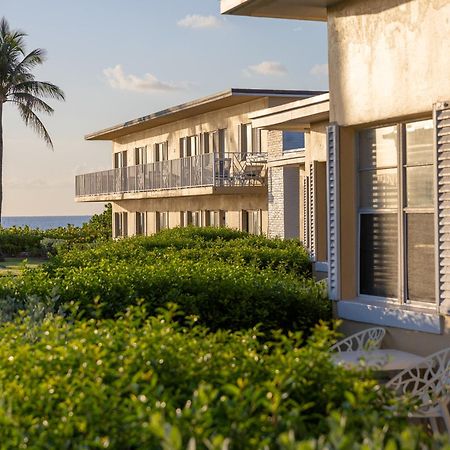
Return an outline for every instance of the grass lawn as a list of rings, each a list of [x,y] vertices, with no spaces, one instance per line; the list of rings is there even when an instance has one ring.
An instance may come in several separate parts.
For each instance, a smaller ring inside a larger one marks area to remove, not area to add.
[[[24,267],[34,267],[43,264],[46,260],[42,258],[29,258],[5,258],[5,261],[0,261],[0,276],[11,275],[16,275],[20,274]]]

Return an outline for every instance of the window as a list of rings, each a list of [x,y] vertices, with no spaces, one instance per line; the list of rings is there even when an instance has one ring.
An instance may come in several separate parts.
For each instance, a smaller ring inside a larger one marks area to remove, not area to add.
[[[124,237],[128,235],[128,213],[126,212],[118,212],[114,213],[114,231],[115,237]]]
[[[239,150],[242,160],[246,159],[246,155],[252,153],[260,153],[262,144],[261,134],[261,130],[252,128],[251,124],[239,124]]]
[[[136,212],[136,225],[135,234],[138,235],[146,235],[146,213],[144,212]]]
[[[147,162],[147,147],[145,146],[143,147],[139,147],[135,148],[135,165],[139,165],[146,164]]]
[[[251,234],[260,235],[262,234],[261,223],[261,218],[262,210],[242,210],[242,231],[245,231]]]
[[[192,212],[192,225],[198,227],[202,226],[201,225],[201,212],[199,211],[196,211]]]
[[[216,227],[221,227],[225,226],[225,211],[220,210],[218,211],[205,211],[205,226]]]
[[[360,260],[359,275],[359,290],[361,294],[380,297],[397,298],[402,302],[435,302],[434,279],[434,236],[433,133],[432,120],[426,120],[417,122],[361,131],[358,136],[359,146],[359,223],[360,233],[359,256]]]
[[[124,151],[114,153],[114,168],[120,168],[127,167],[127,152],[126,150]]]
[[[155,226],[156,232],[169,228],[169,212],[156,212],[156,222]]]
[[[282,132],[283,146],[283,152],[287,152],[295,150],[304,149],[305,147],[305,136],[304,132],[284,131]]]
[[[154,147],[154,162],[164,161],[168,160],[168,141],[164,141],[166,142],[156,143]]]
[[[198,137],[196,136],[190,136],[188,137],[180,138],[180,158],[183,158],[197,155],[198,153]]]
[[[210,143],[211,133],[207,132],[205,132],[201,134],[200,144],[201,146],[201,153],[206,154],[210,153]]]
[[[181,226],[184,227],[192,225],[193,222],[192,213],[191,211],[184,211],[180,213],[181,217]]]

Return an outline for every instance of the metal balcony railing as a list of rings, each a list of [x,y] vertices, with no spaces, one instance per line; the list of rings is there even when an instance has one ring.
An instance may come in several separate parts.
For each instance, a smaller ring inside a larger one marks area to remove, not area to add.
[[[267,155],[262,153],[242,155],[238,153],[210,153],[188,157],[114,169],[76,176],[75,189],[77,197],[102,195],[120,193],[130,193],[194,187],[219,186],[263,186],[265,182]]]

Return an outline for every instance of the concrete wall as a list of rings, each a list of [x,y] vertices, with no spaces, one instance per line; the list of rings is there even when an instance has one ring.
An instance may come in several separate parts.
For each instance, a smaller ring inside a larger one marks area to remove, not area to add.
[[[446,0],[354,0],[342,2],[328,10],[328,30],[331,110],[330,121],[335,121],[342,126],[368,123],[424,114],[431,111],[433,102],[450,99],[450,2]]]

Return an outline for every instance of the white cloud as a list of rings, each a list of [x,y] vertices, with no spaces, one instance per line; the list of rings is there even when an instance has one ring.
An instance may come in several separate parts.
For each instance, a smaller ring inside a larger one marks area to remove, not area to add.
[[[177,25],[181,27],[196,29],[214,28],[218,28],[223,25],[223,21],[217,17],[212,15],[206,16],[199,15],[193,14],[195,15],[188,15],[182,19],[177,22]]]
[[[328,64],[317,64],[312,67],[310,71],[310,74],[318,77],[323,77],[328,76]]]
[[[182,86],[171,83],[158,80],[157,77],[150,73],[146,73],[142,78],[132,74],[125,74],[121,65],[119,64],[112,68],[107,68],[103,70],[104,75],[105,75],[110,86],[115,89],[141,92],[164,91],[173,91],[181,88]]]
[[[247,76],[259,75],[270,76],[281,76],[287,74],[287,68],[279,62],[273,61],[264,61],[258,64],[249,66],[244,72]]]

